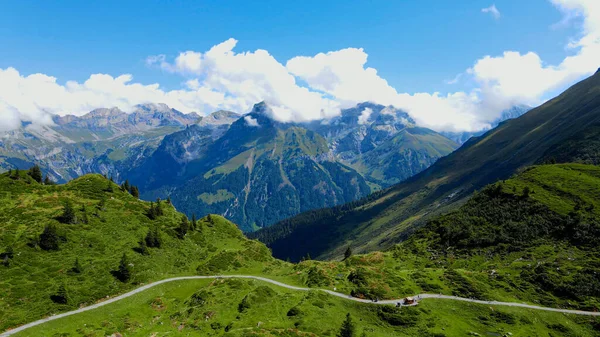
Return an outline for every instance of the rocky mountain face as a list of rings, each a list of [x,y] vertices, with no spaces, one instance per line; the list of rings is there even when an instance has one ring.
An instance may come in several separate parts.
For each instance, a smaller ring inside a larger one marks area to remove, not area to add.
[[[342,110],[341,115],[326,121],[319,121],[308,124],[308,128],[317,132],[326,138],[336,159],[360,172],[374,189],[384,188],[404,180],[420,172],[428,167],[438,159],[448,154],[457,148],[458,144],[436,132],[428,129],[417,127],[415,121],[405,112],[392,107],[366,102],[349,109]]]
[[[148,169],[146,164],[128,174],[133,182],[142,186],[143,196],[149,199],[169,194],[177,208],[188,214],[200,214],[213,213],[222,214],[238,223],[243,230],[250,231],[267,226],[273,223],[306,210],[331,206],[358,199],[368,194],[371,190],[361,175],[351,168],[335,160],[326,140],[317,133],[297,125],[277,122],[270,118],[269,107],[265,104],[257,104],[251,112],[237,120],[217,139],[211,138],[211,132],[201,126],[194,126],[166,137],[158,149],[147,161],[159,169]],[[148,179],[148,171],[153,175]]]

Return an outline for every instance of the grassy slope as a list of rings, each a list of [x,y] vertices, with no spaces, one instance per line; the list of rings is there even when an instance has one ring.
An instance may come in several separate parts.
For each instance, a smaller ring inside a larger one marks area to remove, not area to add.
[[[78,336],[101,337],[120,333],[126,336],[167,336],[171,335],[204,336],[335,336],[346,313],[351,313],[356,324],[357,335],[364,332],[368,337],[389,336],[461,336],[473,332],[483,335],[490,333],[501,335],[510,332],[516,336],[594,336],[592,325],[596,321],[587,317],[577,317],[537,311],[440,301],[424,301],[416,308],[404,308],[394,315],[395,325],[381,319],[382,309],[378,306],[353,303],[318,292],[297,292],[265,284],[257,281],[237,280],[210,281],[206,280],[177,281],[162,285],[116,303],[85,313],[57,320],[27,330],[15,336]],[[246,296],[248,307],[242,312],[237,308]],[[291,316],[287,314],[291,308],[299,309],[297,315]]]
[[[264,242],[269,242],[276,256],[285,256],[288,250],[296,250],[301,257],[308,252],[315,257],[328,258],[341,256],[346,245],[350,243],[361,251],[370,251],[389,247],[405,238],[415,226],[423,224],[426,219],[459,206],[474,190],[501,179],[505,179],[527,166],[537,162],[547,150],[554,147],[592,127],[600,118],[600,72],[572,87],[556,98],[514,120],[507,121],[484,135],[470,140],[455,152],[439,160],[427,170],[385,191],[373,195],[360,202],[307,214],[301,214],[294,219],[287,220],[266,229],[256,235]],[[317,231],[321,234],[309,245],[301,246],[296,244]]]

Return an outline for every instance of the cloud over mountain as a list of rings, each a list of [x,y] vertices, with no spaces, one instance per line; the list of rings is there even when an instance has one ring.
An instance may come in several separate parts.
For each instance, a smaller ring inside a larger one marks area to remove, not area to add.
[[[395,106],[408,112],[418,124],[440,131],[473,131],[486,127],[505,109],[517,104],[537,105],[574,81],[591,74],[598,68],[600,57],[600,2],[593,0],[549,0],[565,16],[567,23],[581,26],[580,34],[567,44],[568,55],[559,64],[548,64],[535,52],[506,51],[499,55],[487,55],[477,60],[461,76],[460,81],[475,84],[467,90],[452,92],[399,92],[368,63],[368,53],[361,48],[349,48],[303,56],[295,56],[282,63],[266,50],[235,51],[238,41],[231,38],[205,51],[185,51],[170,59],[165,55],[148,56],[146,65],[183,78],[183,85],[178,90],[165,90],[158,84],[143,84],[134,82],[132,75],[124,74],[116,77],[106,74],[93,74],[84,82],[69,81],[61,85],[54,76],[42,74],[23,75],[13,68],[0,69],[0,129],[10,129],[18,126],[22,120],[40,123],[51,123],[48,114],[82,114],[95,108],[116,106],[126,111],[136,104],[147,103],[164,103],[180,111],[204,114],[221,109],[236,111],[241,113],[249,111],[254,103],[264,101],[269,103],[273,117],[281,121],[305,121],[338,115],[341,109],[366,101]]]

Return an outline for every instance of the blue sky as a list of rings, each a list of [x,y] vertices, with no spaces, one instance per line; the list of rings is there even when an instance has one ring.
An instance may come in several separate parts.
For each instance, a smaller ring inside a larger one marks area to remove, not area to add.
[[[159,84],[164,91],[190,88],[183,83],[189,80],[200,80],[200,84],[234,99],[243,96],[238,89],[216,88],[214,84],[202,82],[209,70],[185,72],[166,67],[166,63],[173,64],[180,53],[187,51],[202,53],[230,38],[237,40],[233,50],[237,53],[265,50],[282,65],[296,56],[308,56],[351,48],[362,48],[369,58],[364,68],[374,68],[382,79],[399,94],[405,93],[478,94],[482,86],[481,78],[468,75],[467,70],[487,55],[500,58],[506,51],[518,52],[519,57],[533,51],[541,60],[541,67],[558,66],[568,55],[577,55],[581,50],[565,48],[569,42],[586,34],[584,22],[596,20],[597,7],[590,0],[577,0],[583,7],[560,8],[560,3],[568,0],[475,0],[453,1],[426,0],[414,1],[266,1],[259,3],[248,1],[64,1],[57,2],[20,0],[0,4],[0,69],[14,68],[22,78],[36,72],[55,77],[57,84],[63,85],[68,81],[84,82],[93,74],[106,74],[115,78],[123,73],[134,76],[128,83]],[[300,70],[293,73],[298,85],[320,93],[326,98],[332,98],[343,107],[351,103],[334,89],[328,90]],[[577,75],[567,74],[553,87],[526,99],[534,103],[589,73],[578,69]],[[197,110],[216,108],[215,104],[242,109],[248,105],[230,103],[203,104],[188,107]],[[164,54],[165,66],[149,65],[146,58]],[[276,95],[261,93],[283,107],[295,105]],[[499,11],[499,17],[481,11],[492,5]],[[471,115],[462,122],[477,128],[484,120],[474,123]],[[413,105],[417,114],[423,103],[406,103],[408,111]],[[27,110],[6,99],[4,104],[18,110]],[[385,96],[383,101],[404,103],[398,99]],[[460,73],[457,83],[447,84]],[[243,81],[243,76],[238,74],[232,77]],[[358,77],[349,81],[357,83],[362,80]],[[431,109],[439,108],[438,103],[432,103]],[[262,91],[276,90],[270,85]],[[562,23],[568,16],[577,18]],[[254,93],[248,97],[255,98],[262,94]],[[328,109],[336,104],[326,102]],[[378,97],[374,94],[364,98]]]

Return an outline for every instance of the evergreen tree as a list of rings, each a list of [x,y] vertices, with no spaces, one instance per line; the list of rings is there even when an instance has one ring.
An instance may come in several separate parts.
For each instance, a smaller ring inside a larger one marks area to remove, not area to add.
[[[184,214],[177,230],[177,234],[180,239],[184,239],[185,235],[187,234],[189,227],[189,225],[187,217]]]
[[[2,259],[2,263],[4,266],[9,267],[10,265],[10,263],[14,256],[14,251],[12,246],[9,246],[4,253],[0,254],[0,259]]]
[[[42,249],[47,250],[59,250],[59,237],[57,233],[56,227],[51,224],[46,226],[42,232],[39,237],[39,244]]]
[[[53,185],[53,183],[50,179],[48,174],[47,173],[44,179],[44,185]]]
[[[139,191],[137,187],[132,185],[130,189],[130,194],[137,199],[139,199]]]
[[[165,215],[164,214],[161,204],[161,199],[159,198],[157,198],[156,202],[156,206],[155,210],[157,218],[159,216]]]
[[[77,274],[81,273],[83,269],[82,268],[79,262],[78,258],[76,258],[73,267],[71,269],[72,272]]]
[[[170,205],[172,204],[170,197],[169,195],[166,200],[166,203]]]
[[[350,314],[351,313],[347,313],[346,318],[342,324],[338,337],[352,337],[356,336],[354,323],[352,322],[352,318]]]
[[[344,254],[344,260],[346,260],[352,256],[353,254],[352,250],[350,246],[348,246]]]
[[[14,172],[13,176],[11,177],[15,180],[19,180],[20,178],[20,172],[17,168]]]
[[[127,255],[124,253],[121,259],[117,270],[115,274],[116,274],[117,279],[118,279],[122,282],[127,282],[130,280],[131,276],[131,270],[128,262]]]
[[[137,249],[138,252],[143,255],[149,255],[149,252],[145,237],[144,239],[143,237],[139,242],[139,246]]]
[[[160,248],[162,243],[162,240],[161,240],[159,231],[157,227],[153,229],[149,230],[149,231],[145,238],[145,242],[148,247],[156,248]]]
[[[154,202],[150,202],[150,207],[147,212],[146,215],[147,215],[149,219],[153,220],[156,219],[157,215],[156,210],[156,206],[155,208]]]
[[[126,181],[122,184],[121,185],[121,190],[124,192],[130,192],[130,185],[128,181],[129,180],[124,180]]]
[[[28,175],[30,175],[36,182],[41,183],[42,183],[42,178],[43,178],[41,170],[39,166],[38,165],[34,165],[33,167],[29,169]]]
[[[61,284],[58,289],[56,294],[51,296],[51,300],[56,303],[61,304],[66,304],[69,302],[69,298],[67,290],[65,286]]]
[[[191,228],[192,230],[196,230],[197,226],[197,222],[196,217],[194,212],[192,215]]]
[[[103,190],[106,192],[112,193],[114,191],[113,187],[113,183],[112,180],[108,182],[107,187]]]
[[[75,211],[72,204],[70,200],[66,200],[64,203],[63,208],[63,213],[60,218],[63,223],[69,224],[73,224],[77,223],[77,219]]]
[[[12,168],[8,170],[8,177],[11,177],[13,173]]]
[[[109,179],[111,183],[115,183],[114,182],[113,176],[110,176],[110,179]]]
[[[211,215],[212,214],[208,214],[207,216],[207,220],[211,225],[214,224],[213,219]]]

